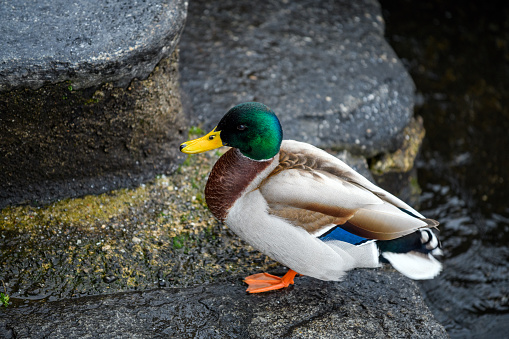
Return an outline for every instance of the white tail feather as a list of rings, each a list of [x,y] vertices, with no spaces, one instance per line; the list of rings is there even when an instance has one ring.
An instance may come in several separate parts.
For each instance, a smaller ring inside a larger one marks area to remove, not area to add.
[[[412,279],[417,280],[431,279],[437,276],[442,271],[442,264],[431,255],[413,251],[405,253],[382,252],[382,256],[389,261],[394,268],[406,276]]]

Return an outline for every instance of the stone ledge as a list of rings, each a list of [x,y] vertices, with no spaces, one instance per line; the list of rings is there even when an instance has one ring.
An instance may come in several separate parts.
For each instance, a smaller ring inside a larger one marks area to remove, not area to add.
[[[145,79],[161,59],[170,55],[176,47],[186,16],[187,2],[180,0],[154,0],[133,2],[124,0],[117,0],[105,2],[100,0],[71,2],[63,0],[44,0],[42,1],[8,1],[0,4],[0,45],[3,49],[0,53],[0,92],[20,87],[35,89],[47,84],[71,81],[75,89],[91,87],[110,82],[117,86],[125,87],[133,78]]]
[[[356,270],[348,274],[343,282],[326,282],[304,277],[297,278],[295,286],[284,290],[257,295],[248,295],[238,276],[234,284],[212,284],[186,289],[163,289],[141,292],[83,298],[56,302],[41,302],[0,310],[0,337],[7,338],[49,337],[54,338],[84,337],[105,338],[167,338],[171,337],[186,338],[449,338],[444,328],[436,321],[425,305],[415,283],[393,271],[371,270]]]

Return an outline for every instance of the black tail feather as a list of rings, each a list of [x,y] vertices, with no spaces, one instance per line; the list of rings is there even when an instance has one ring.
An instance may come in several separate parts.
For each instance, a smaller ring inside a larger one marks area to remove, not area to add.
[[[439,274],[442,269],[442,264],[433,256],[442,254],[440,242],[432,229],[426,228],[422,228],[414,232],[403,237],[386,241],[376,241],[377,245],[380,251],[380,262],[388,262],[399,271],[408,277],[415,279],[430,279]]]

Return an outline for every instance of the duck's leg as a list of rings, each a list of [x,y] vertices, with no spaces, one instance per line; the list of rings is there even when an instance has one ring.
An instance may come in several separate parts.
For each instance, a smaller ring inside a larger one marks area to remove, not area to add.
[[[257,293],[280,289],[283,288],[288,287],[289,285],[294,283],[294,278],[298,273],[290,269],[282,278],[277,276],[272,275],[267,273],[260,273],[248,276],[244,280],[249,286],[247,292],[253,293]]]

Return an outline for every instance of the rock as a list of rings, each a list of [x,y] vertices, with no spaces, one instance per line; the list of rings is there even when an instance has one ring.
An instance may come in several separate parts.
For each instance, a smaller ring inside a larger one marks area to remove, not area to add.
[[[371,161],[370,171],[373,175],[378,185],[413,206],[418,206],[421,193],[421,189],[417,180],[417,171],[414,167],[414,162],[419,152],[425,133],[422,117],[418,116],[412,119],[410,123],[403,131],[404,141],[401,147],[393,153],[386,153],[373,158]]]
[[[171,173],[180,162],[179,143],[185,138],[187,125],[182,113],[178,83],[178,54],[175,48],[186,17],[186,1],[152,1],[133,3],[127,1],[68,3],[63,1],[11,2],[0,11],[0,29],[3,48],[0,61],[0,207],[16,204],[43,204],[62,198],[101,193],[117,188],[136,185],[163,173]]]
[[[393,338],[449,338],[444,329],[433,317],[425,305],[415,284],[393,271],[367,270],[357,270],[350,273],[343,282],[325,282],[306,277],[297,278],[296,285],[285,290],[257,295],[248,295],[240,282],[232,285],[212,284],[186,289],[166,289],[84,298],[54,302],[36,302],[0,310],[0,338],[39,338],[43,337],[60,338],[76,337],[89,338],[166,338],[170,337],[187,338]]]
[[[0,16],[0,43],[2,50],[0,57],[0,92],[16,88],[25,88],[36,89],[45,84],[54,84],[70,81],[74,89],[87,88],[110,82],[119,87],[126,87],[134,78],[145,79],[152,72],[156,64],[162,59],[169,56],[176,47],[185,20],[187,2],[176,0],[152,0],[133,3],[126,0],[70,2],[62,0],[44,0],[34,2],[10,1],[1,5]]]
[[[404,141],[401,147],[393,153],[386,153],[373,160],[370,170],[377,175],[381,175],[392,172],[403,173],[411,171],[414,167],[414,162],[418,154],[425,135],[425,131],[422,117],[418,116],[416,118],[411,120],[410,124],[404,129]]]
[[[181,42],[181,60],[182,88],[185,96],[184,105],[194,124],[203,124],[206,129],[212,129],[225,112],[234,105],[246,101],[258,101],[270,105],[282,122],[285,138],[300,140],[322,147],[342,148],[368,157],[395,150],[402,144],[404,129],[409,123],[413,114],[413,100],[414,84],[397,57],[383,37],[384,25],[379,4],[373,0],[353,1],[344,0],[257,2],[228,0],[224,1],[191,1],[189,15]]]

